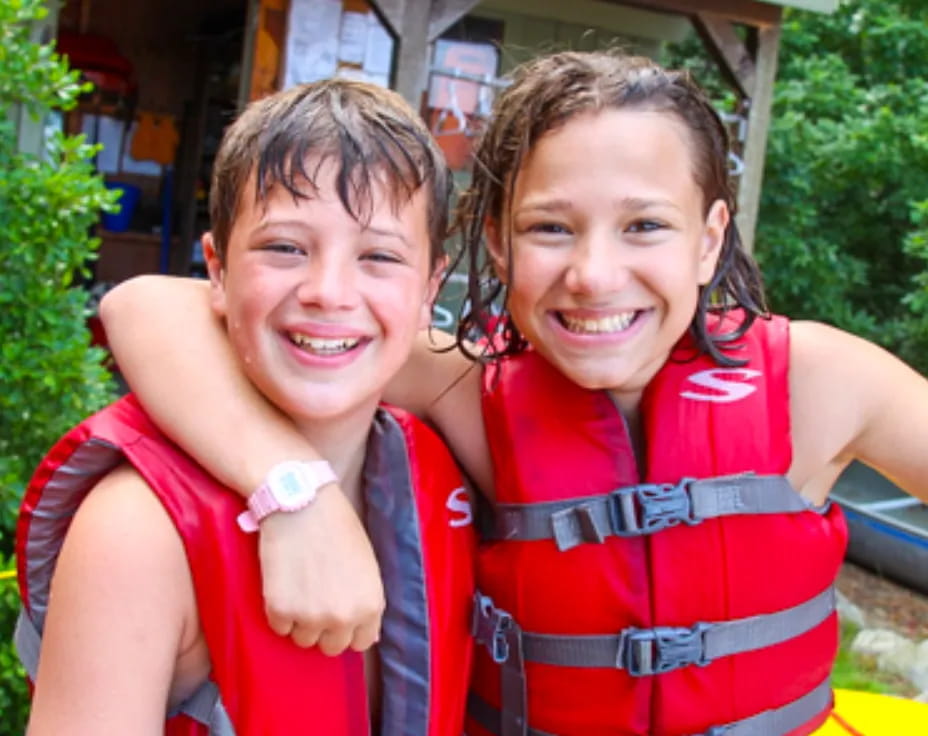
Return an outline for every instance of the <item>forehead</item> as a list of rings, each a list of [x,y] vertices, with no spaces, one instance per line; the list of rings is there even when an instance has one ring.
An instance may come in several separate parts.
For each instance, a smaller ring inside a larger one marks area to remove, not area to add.
[[[385,165],[362,171],[356,168],[346,180],[340,182],[341,164],[334,155],[310,155],[304,161],[301,171],[273,171],[265,177],[263,187],[259,185],[256,170],[252,170],[242,190],[236,215],[236,219],[273,219],[277,214],[302,212],[309,216],[314,209],[340,210],[343,216],[352,220],[359,228],[380,227],[388,224],[412,232],[420,230],[428,231],[428,187],[420,186],[411,194],[395,176],[391,177]]]
[[[513,204],[518,198],[539,190],[570,197],[601,195],[604,183],[615,196],[646,196],[651,191],[673,199],[686,200],[701,195],[695,176],[694,148],[690,132],[674,113],[634,109],[609,109],[599,112],[583,113],[541,136],[524,160],[514,183]]]

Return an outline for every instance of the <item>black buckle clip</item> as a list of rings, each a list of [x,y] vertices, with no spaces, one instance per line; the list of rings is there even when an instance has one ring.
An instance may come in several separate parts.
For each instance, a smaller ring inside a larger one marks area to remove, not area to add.
[[[471,632],[476,642],[485,646],[496,664],[503,664],[509,658],[509,644],[507,640],[507,632],[513,625],[513,620],[510,614],[494,606],[491,598],[477,592],[474,596],[474,602]]]
[[[700,519],[693,514],[688,485],[695,479],[685,477],[676,484],[643,484],[613,491],[608,508],[613,528],[617,536],[634,536],[653,533],[663,529],[677,525],[682,522],[692,525],[699,523]]]
[[[622,632],[619,650],[619,665],[631,675],[636,677],[660,674],[690,665],[705,666],[711,662],[705,651],[705,633],[712,625],[704,623],[699,623],[690,628],[682,627],[656,627],[652,629],[628,629]]]

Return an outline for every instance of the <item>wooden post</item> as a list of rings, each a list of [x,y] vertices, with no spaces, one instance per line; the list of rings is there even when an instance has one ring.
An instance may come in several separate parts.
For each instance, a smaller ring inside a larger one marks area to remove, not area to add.
[[[751,97],[756,85],[756,69],[752,55],[735,31],[734,24],[726,18],[709,13],[697,13],[693,19],[693,23],[703,42],[715,59],[721,70],[742,97]]]
[[[736,219],[745,249],[749,252],[753,251],[756,224],[758,213],[773,96],[773,91],[776,74],[780,34],[780,24],[775,24],[758,29],[755,83],[750,102],[747,136],[744,148],[744,170],[741,178],[738,195],[740,211]]]
[[[398,45],[393,86],[416,110],[420,109],[423,94],[426,90],[431,56],[429,44],[455,22],[477,5],[479,0],[370,0],[390,26]]]

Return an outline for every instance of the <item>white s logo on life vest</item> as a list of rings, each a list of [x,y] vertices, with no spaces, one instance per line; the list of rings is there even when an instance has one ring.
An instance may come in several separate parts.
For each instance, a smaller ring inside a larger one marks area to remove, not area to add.
[[[700,387],[713,390],[711,392],[681,391],[681,397],[695,400],[722,403],[734,402],[744,398],[756,391],[757,387],[747,381],[762,375],[760,371],[741,368],[716,368],[700,371],[689,376],[687,380]],[[741,380],[729,380],[733,376],[740,376]]]
[[[452,527],[461,527],[469,525],[473,522],[473,515],[472,506],[466,489],[462,486],[457,488],[451,492],[446,503],[447,509],[458,515],[451,518],[449,524]]]

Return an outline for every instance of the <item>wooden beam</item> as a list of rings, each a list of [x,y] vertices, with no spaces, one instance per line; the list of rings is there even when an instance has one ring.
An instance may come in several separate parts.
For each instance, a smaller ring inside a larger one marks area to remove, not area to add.
[[[429,28],[434,0],[370,0],[372,4],[381,14],[393,31],[398,48],[396,53],[393,86],[416,110],[420,109],[422,96],[427,84],[430,59],[429,46]]]
[[[691,31],[691,23],[687,16],[645,10],[599,0],[534,0],[528,9],[525,0],[481,0],[478,12],[497,11],[548,20],[555,20],[563,23],[610,31],[618,36],[649,40],[676,42],[682,41],[688,37]]]
[[[429,29],[428,33],[430,42],[436,39],[455,23],[467,14],[478,4],[480,0],[432,0],[431,11],[429,19]]]
[[[392,29],[398,45],[395,67],[394,87],[416,110],[420,108],[423,94],[428,84],[428,72],[431,58],[430,43],[455,22],[465,15],[478,4],[478,0],[369,0]]]
[[[752,253],[762,184],[768,131],[769,127],[777,65],[780,35],[780,25],[775,25],[758,30],[758,43],[755,86],[751,97],[747,136],[744,148],[744,167],[739,186],[739,211],[737,222],[745,249]]]
[[[713,13],[733,22],[762,27],[779,24],[781,7],[751,0],[605,0],[608,2],[651,10],[691,16],[701,12]]]
[[[693,20],[694,25],[710,52],[715,58],[722,71],[737,88],[742,97],[750,97],[755,87],[756,70],[752,55],[735,31],[733,24],[723,17],[708,13],[697,13]]]

